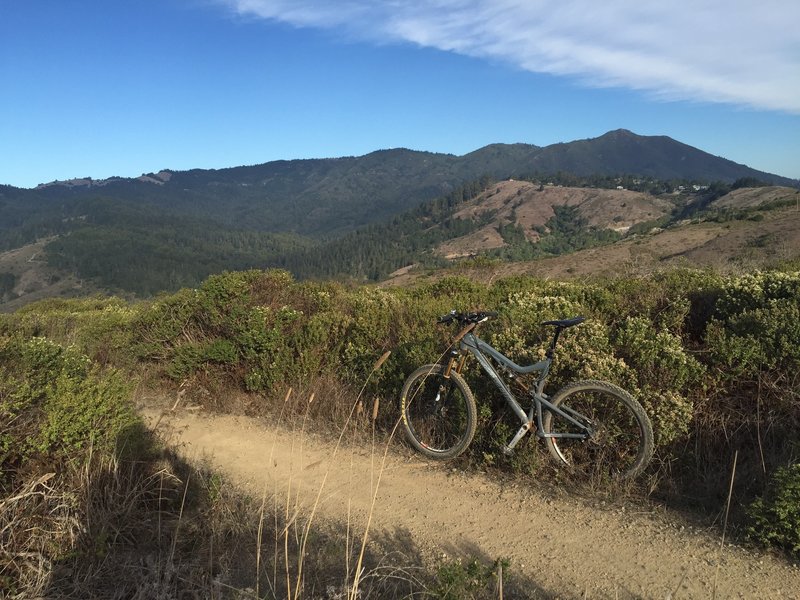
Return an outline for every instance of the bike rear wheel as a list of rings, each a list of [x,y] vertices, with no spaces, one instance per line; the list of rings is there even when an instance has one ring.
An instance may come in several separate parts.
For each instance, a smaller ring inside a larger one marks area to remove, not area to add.
[[[430,458],[442,460],[455,458],[467,448],[475,434],[477,419],[477,412],[473,394],[461,376],[453,370],[447,378],[444,374],[446,368],[439,364],[423,366],[410,375],[404,385],[401,395],[402,420],[407,440],[417,451]]]
[[[559,391],[550,401],[579,422],[591,428],[592,434],[586,439],[562,438],[545,438],[547,448],[556,461],[569,467],[571,471],[579,477],[597,481],[612,479],[622,480],[635,478],[644,470],[652,457],[654,447],[652,425],[642,406],[627,392],[615,385],[603,381],[587,380],[570,384]],[[547,410],[543,420],[544,433],[567,434],[578,434],[585,431],[562,416]]]

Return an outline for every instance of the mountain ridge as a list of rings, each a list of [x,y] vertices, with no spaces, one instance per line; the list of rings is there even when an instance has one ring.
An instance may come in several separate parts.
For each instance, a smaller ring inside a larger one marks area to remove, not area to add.
[[[45,189],[53,187],[100,187],[116,183],[138,181],[160,185],[167,183],[174,177],[184,175],[193,178],[201,174],[205,180],[210,175],[242,174],[249,171],[256,173],[272,168],[310,165],[319,166],[339,164],[348,161],[371,161],[378,157],[405,155],[411,154],[420,157],[445,157],[470,164],[476,159],[486,162],[498,153],[511,154],[529,163],[514,165],[521,169],[529,168],[531,176],[538,168],[542,172],[568,171],[579,175],[602,174],[622,174],[652,176],[662,179],[679,178],[718,179],[722,181],[732,181],[744,176],[754,176],[777,185],[800,186],[799,180],[759,170],[706,152],[665,135],[643,136],[621,127],[594,138],[587,138],[541,146],[521,142],[513,143],[492,143],[462,155],[404,148],[378,149],[363,155],[322,158],[282,159],[255,164],[206,169],[197,168],[178,170],[166,168],[156,172],[144,173],[138,177],[124,177],[114,176],[103,179],[94,179],[90,176],[41,183],[33,188],[15,188],[20,189]],[[679,171],[673,167],[669,175],[652,160],[660,153],[663,160],[674,160],[675,153],[682,153],[680,160],[685,161],[687,156],[701,162],[706,167]],[[597,153],[598,149],[606,152],[600,156],[606,160],[610,158],[615,162],[604,166],[597,160],[590,161],[585,154]],[[648,153],[647,159],[631,162],[631,148]],[[722,172],[716,177],[709,175],[708,161],[716,161],[715,168]],[[583,161],[576,161],[576,155],[582,155]],[[608,154],[615,144],[618,150]],[[558,165],[559,158],[567,162]]]

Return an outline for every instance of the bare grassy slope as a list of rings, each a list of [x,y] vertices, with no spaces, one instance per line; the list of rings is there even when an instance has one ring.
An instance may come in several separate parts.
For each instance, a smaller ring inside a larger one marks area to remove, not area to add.
[[[779,186],[767,186],[769,187],[751,188],[742,188],[734,190],[713,202],[712,206],[720,208],[741,208],[756,207],[765,203],[784,200],[791,200],[800,201],[800,190]]]
[[[5,303],[0,297],[0,311],[11,312],[29,303],[49,297],[72,297],[91,294],[96,288],[86,286],[73,275],[59,271],[47,265],[44,255],[44,247],[52,239],[43,239],[13,250],[0,253],[0,273],[11,273],[17,278],[11,295]]]
[[[625,231],[636,223],[656,219],[668,213],[672,206],[670,202],[647,194],[625,190],[615,190],[536,185],[529,182],[508,180],[498,183],[482,194],[464,205],[454,216],[461,219],[477,220],[491,215],[491,221],[479,231],[447,242],[439,246],[438,252],[448,258],[474,254],[506,245],[497,231],[500,226],[512,224],[522,228],[528,240],[536,242],[540,236],[536,228],[542,228],[554,215],[554,206],[576,206],[581,217],[592,227]]]
[[[505,263],[476,267],[454,267],[460,273],[480,281],[488,281],[508,275],[528,274],[549,278],[569,278],[591,276],[639,275],[676,266],[717,269],[723,272],[743,272],[776,263],[800,258],[800,210],[788,208],[766,212],[762,221],[744,221],[689,223],[601,247],[593,248],[565,255],[532,261]],[[453,273],[452,269],[425,274],[411,268],[386,281],[383,285],[408,285],[421,280],[436,279]]]

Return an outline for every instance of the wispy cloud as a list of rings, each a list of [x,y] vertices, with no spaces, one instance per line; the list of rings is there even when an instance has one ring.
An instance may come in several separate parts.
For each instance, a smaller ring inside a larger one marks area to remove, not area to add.
[[[348,35],[375,43],[411,43],[476,57],[503,60],[527,71],[575,77],[587,85],[632,88],[666,99],[718,102],[800,114],[800,2],[789,0],[613,0],[219,0],[240,13],[299,26],[339,30]]]

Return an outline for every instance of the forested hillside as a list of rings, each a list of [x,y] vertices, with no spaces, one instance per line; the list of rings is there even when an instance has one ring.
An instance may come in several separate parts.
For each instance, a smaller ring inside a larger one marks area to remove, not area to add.
[[[55,294],[87,293],[99,288],[144,297],[184,287],[194,287],[207,276],[226,270],[275,267],[285,268],[299,278],[334,278],[355,281],[381,281],[399,269],[417,268],[415,272],[458,265],[459,260],[508,261],[538,260],[618,243],[649,245],[654,232],[669,231],[666,237],[653,238],[659,256],[681,257],[696,265],[720,264],[749,256],[761,265],[797,258],[792,228],[799,191],[771,186],[755,188],[739,187],[755,183],[746,179],[729,186],[717,183],[704,190],[678,192],[673,184],[649,179],[568,177],[569,182],[599,187],[565,187],[555,182],[482,179],[454,189],[451,193],[387,220],[329,240],[318,240],[289,233],[271,233],[224,226],[208,218],[181,216],[152,206],[102,198],[74,202],[69,218],[52,220],[54,237],[29,253],[27,262],[14,261],[17,251],[0,254],[0,292],[7,303],[32,292],[41,297],[51,285]],[[703,223],[719,225],[717,249],[697,253],[697,245],[711,242],[711,231],[703,233]],[[630,259],[631,249],[611,258],[601,271],[616,270]],[[653,195],[646,190],[673,188],[673,192]]]
[[[49,243],[46,248],[47,263],[57,268],[100,283],[103,287],[148,296],[166,290],[195,285],[211,274],[227,270],[249,269],[277,263],[285,256],[311,245],[310,240],[290,233],[268,233],[224,226],[208,219],[177,215],[149,207],[105,199],[81,202],[81,226]]]

